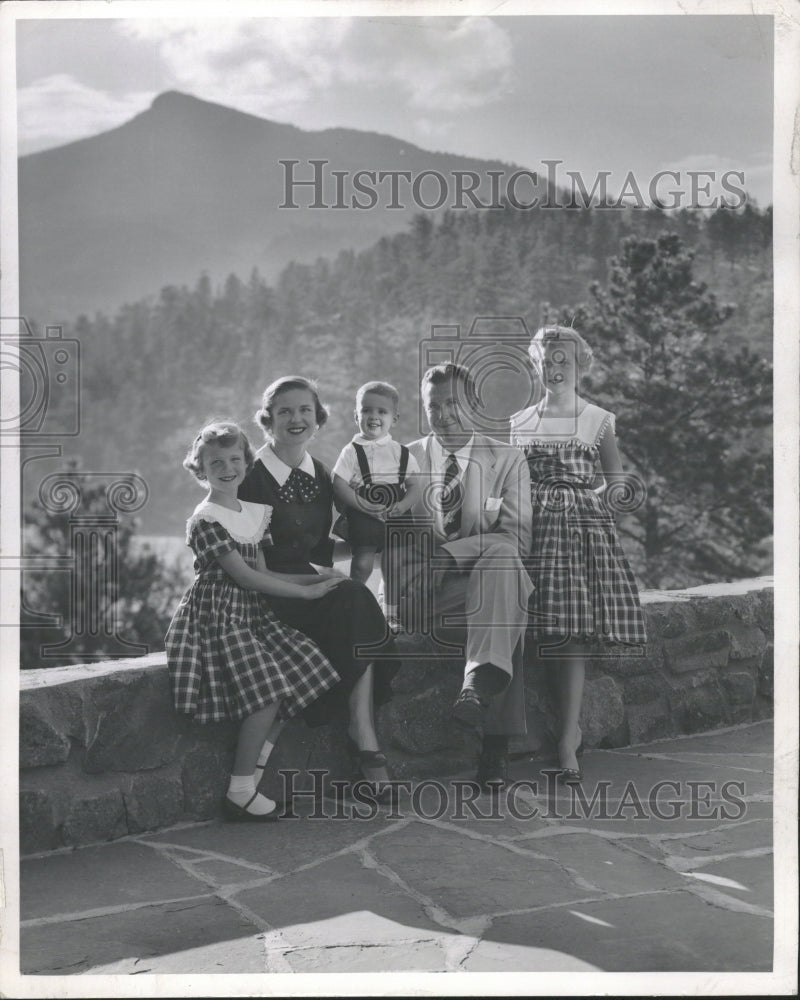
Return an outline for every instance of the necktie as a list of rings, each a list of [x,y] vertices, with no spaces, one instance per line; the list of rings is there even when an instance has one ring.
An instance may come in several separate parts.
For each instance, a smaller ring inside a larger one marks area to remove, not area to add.
[[[459,466],[454,454],[449,454],[445,469],[444,484],[441,500],[441,507],[443,515],[443,528],[448,540],[454,537],[459,533],[461,525],[461,508],[463,500],[463,495],[459,475]]]

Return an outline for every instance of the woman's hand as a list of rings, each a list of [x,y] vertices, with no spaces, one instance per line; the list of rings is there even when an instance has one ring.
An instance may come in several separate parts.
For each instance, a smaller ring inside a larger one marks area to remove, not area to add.
[[[303,598],[309,600],[315,600],[323,597],[329,592],[339,585],[344,577],[338,577],[322,580],[321,582],[303,587]]]
[[[336,580],[349,579],[346,575],[334,567],[316,567],[317,576],[323,580],[335,579]]]

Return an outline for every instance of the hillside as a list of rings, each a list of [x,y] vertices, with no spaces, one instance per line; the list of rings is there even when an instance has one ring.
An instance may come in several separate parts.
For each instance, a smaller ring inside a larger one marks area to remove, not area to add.
[[[231,273],[248,274],[254,266],[273,280],[289,261],[309,262],[345,248],[360,249],[405,228],[416,209],[408,192],[397,199],[404,207],[392,209],[389,190],[371,210],[310,210],[314,190],[299,187],[293,200],[299,209],[285,208],[285,170],[279,160],[297,159],[296,179],[313,177],[312,159],[326,160],[323,203],[336,204],[335,181],[330,171],[411,171],[415,176],[427,169],[442,172],[503,170],[504,164],[429,152],[390,136],[343,128],[310,133],[173,91],[157,96],[149,109],[120,127],[86,139],[19,159],[21,309],[41,326],[113,309],[159,291],[163,285],[193,282],[204,271],[216,282]],[[420,190],[425,203],[434,203],[433,186]]]
[[[139,470],[151,487],[151,498],[142,515],[147,533],[176,534],[200,493],[179,466],[187,446],[203,420],[221,413],[240,420],[258,442],[261,434],[251,421],[263,388],[276,376],[296,371],[318,379],[332,415],[312,450],[330,465],[352,432],[353,392],[362,381],[379,376],[399,386],[404,403],[395,436],[407,441],[425,429],[418,408],[418,380],[434,325],[457,325],[465,336],[478,319],[507,343],[524,324],[530,332],[538,326],[545,304],[558,309],[586,301],[593,281],[606,285],[609,261],[629,234],[648,236],[670,227],[696,251],[695,269],[721,301],[736,305],[721,334],[732,349],[746,345],[768,361],[772,351],[770,213],[741,213],[721,241],[712,219],[701,225],[690,215],[666,218],[656,211],[629,214],[588,211],[577,213],[447,213],[437,226],[425,215],[416,216],[407,232],[384,238],[357,255],[349,251],[311,265],[290,264],[274,283],[253,272],[214,284],[206,275],[186,286],[166,285],[159,294],[119,309],[113,316],[83,317],[65,330],[81,341],[84,404],[80,437],[64,447],[90,467]],[[531,377],[502,374],[494,384],[497,405],[506,415],[526,404]],[[31,464],[31,475],[42,476],[47,462]]]

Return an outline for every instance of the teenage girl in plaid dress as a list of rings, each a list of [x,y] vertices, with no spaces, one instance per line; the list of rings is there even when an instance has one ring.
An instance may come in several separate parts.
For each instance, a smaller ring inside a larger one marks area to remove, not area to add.
[[[336,579],[298,578],[267,572],[260,544],[269,524],[270,507],[237,500],[237,491],[255,459],[246,437],[235,423],[219,422],[206,426],[195,439],[183,464],[209,491],[187,522],[187,542],[194,551],[196,578],[175,612],[165,640],[175,708],[202,723],[233,719],[241,722],[229,788],[224,803],[225,814],[232,819],[264,822],[278,817],[276,803],[256,791],[264,767],[259,767],[259,754],[271,734],[277,733],[284,719],[294,716],[340,680],[338,673],[312,640],[279,621],[262,598],[264,594],[314,600],[338,585]]]
[[[525,452],[531,476],[533,524],[530,570],[535,589],[531,602],[531,624],[542,658],[555,657],[562,729],[557,747],[562,778],[569,783],[582,780],[577,758],[582,742],[579,720],[589,642],[599,639],[638,646],[646,642],[645,624],[633,575],[618,541],[613,515],[604,493],[623,471],[614,433],[615,415],[581,398],[577,393],[578,379],[591,365],[592,351],[573,328],[554,326],[538,330],[528,351],[545,393],[540,403],[511,416],[511,441]],[[596,471],[598,463],[606,479],[598,489]]]

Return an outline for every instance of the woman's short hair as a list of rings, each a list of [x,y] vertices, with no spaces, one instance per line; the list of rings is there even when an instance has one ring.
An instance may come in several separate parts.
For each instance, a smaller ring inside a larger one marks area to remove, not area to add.
[[[255,422],[261,426],[265,433],[269,433],[272,427],[273,417],[273,410],[276,398],[282,393],[295,389],[301,389],[310,392],[314,400],[315,410],[315,421],[320,428],[327,422],[328,412],[325,406],[321,402],[316,382],[299,375],[291,375],[279,378],[270,384],[264,391],[260,408],[254,416]]]
[[[421,389],[427,384],[437,385],[452,381],[460,381],[464,388],[466,401],[471,408],[478,405],[478,396],[473,378],[467,367],[453,362],[447,362],[428,368],[424,373],[421,380]]]
[[[192,443],[182,464],[194,477],[198,482],[205,483],[206,477],[203,471],[203,455],[205,448],[208,444],[215,444],[224,447],[231,447],[237,444],[241,445],[246,465],[246,473],[251,472],[255,459],[255,454],[246,435],[235,421],[224,419],[217,419],[204,426]]]
[[[536,371],[541,371],[541,362],[546,344],[561,341],[569,341],[576,344],[576,362],[579,373],[585,373],[591,368],[593,357],[593,351],[583,337],[572,327],[554,325],[538,328],[532,339],[527,352]]]
[[[394,386],[386,382],[380,381],[371,381],[364,384],[357,390],[356,397],[356,410],[360,407],[364,396],[368,393],[380,395],[392,402],[396,411],[399,407],[399,392]]]

